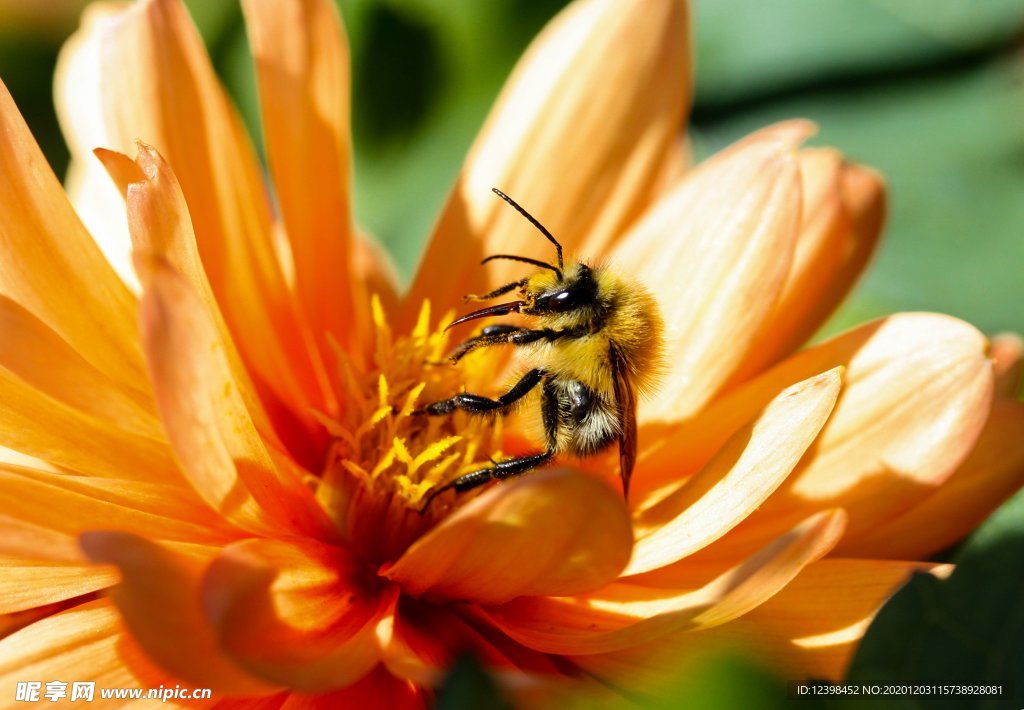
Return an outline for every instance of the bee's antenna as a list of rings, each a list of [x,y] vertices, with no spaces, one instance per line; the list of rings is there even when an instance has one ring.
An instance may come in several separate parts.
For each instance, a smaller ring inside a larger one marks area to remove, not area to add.
[[[509,204],[528,220],[532,224],[555,246],[558,260],[558,274],[564,268],[562,247],[552,234],[534,217],[510,197],[497,188],[492,187],[492,191]]]
[[[563,278],[562,271],[558,268],[545,262],[527,257],[514,255],[496,254],[487,257],[481,261],[481,265],[493,260],[502,259],[516,261],[530,264],[542,268],[548,269],[554,271],[557,275],[560,282]]]

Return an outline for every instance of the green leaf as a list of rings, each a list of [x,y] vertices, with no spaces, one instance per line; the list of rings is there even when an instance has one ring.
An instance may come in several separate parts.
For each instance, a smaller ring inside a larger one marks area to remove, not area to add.
[[[695,0],[697,39],[697,99],[699,104],[723,104],[747,100],[836,78],[889,72],[954,59],[1009,43],[1024,23],[1024,5],[1017,0],[941,0],[775,0],[761,3],[754,0]]]
[[[463,656],[453,665],[438,692],[436,710],[511,710],[512,706],[499,692],[497,686],[481,665],[470,656]]]
[[[946,581],[924,573],[914,576],[882,609],[864,636],[849,673],[850,681],[928,682],[1003,685],[1003,695],[917,697],[917,708],[1003,708],[1024,706],[1024,489],[1002,507],[972,535],[955,558],[956,569]]]

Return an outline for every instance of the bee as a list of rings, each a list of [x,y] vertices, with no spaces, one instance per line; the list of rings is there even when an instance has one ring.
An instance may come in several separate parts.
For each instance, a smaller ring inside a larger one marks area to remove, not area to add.
[[[476,310],[453,321],[446,329],[480,318],[516,313],[535,319],[536,328],[494,323],[456,347],[448,357],[453,364],[472,352],[489,346],[508,345],[523,349],[529,368],[506,392],[496,398],[465,392],[427,405],[417,413],[439,417],[460,410],[470,414],[488,415],[508,413],[520,399],[539,387],[545,450],[536,453],[492,462],[490,466],[460,476],[431,490],[420,512],[425,512],[434,498],[448,490],[467,491],[492,481],[510,478],[542,466],[563,452],[584,458],[602,452],[617,442],[623,494],[627,496],[637,453],[637,394],[647,394],[654,385],[661,363],[663,325],[656,302],[647,290],[607,268],[576,260],[565,267],[562,246],[538,220],[499,189],[492,191],[527,219],[555,248],[557,265],[529,257],[506,254],[490,255],[480,263],[508,259],[538,267],[532,274],[481,295],[467,296],[466,301],[487,301],[518,290],[519,299]]]

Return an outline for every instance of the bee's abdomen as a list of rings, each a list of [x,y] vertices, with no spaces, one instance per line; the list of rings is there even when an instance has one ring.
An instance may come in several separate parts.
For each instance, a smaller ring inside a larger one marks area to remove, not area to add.
[[[557,403],[557,426],[556,449],[580,456],[589,456],[602,450],[617,440],[620,427],[617,405],[602,394],[578,380],[557,378],[550,381],[549,392]]]

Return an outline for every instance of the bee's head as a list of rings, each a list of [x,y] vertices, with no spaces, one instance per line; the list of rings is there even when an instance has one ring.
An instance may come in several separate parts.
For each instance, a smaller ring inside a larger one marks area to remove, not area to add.
[[[597,305],[598,295],[597,281],[591,268],[585,264],[577,262],[560,274],[541,271],[530,277],[522,288],[523,304],[520,309],[521,313],[538,316],[570,314],[576,312],[589,312]]]
[[[591,317],[599,307],[598,283],[592,268],[580,262],[571,263],[567,269],[564,264],[562,246],[546,228],[523,208],[497,188],[492,188],[494,192],[519,212],[555,246],[557,265],[529,257],[506,254],[497,254],[485,258],[482,264],[497,259],[511,260],[529,264],[540,268],[532,276],[506,285],[492,292],[487,297],[493,297],[519,287],[521,300],[485,308],[463,316],[450,324],[449,328],[467,321],[487,316],[504,315],[515,312],[542,317],[557,317],[564,325],[573,321],[573,316],[580,318]]]

